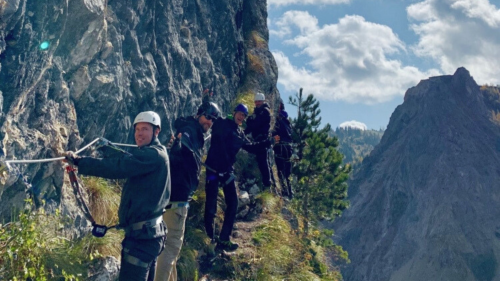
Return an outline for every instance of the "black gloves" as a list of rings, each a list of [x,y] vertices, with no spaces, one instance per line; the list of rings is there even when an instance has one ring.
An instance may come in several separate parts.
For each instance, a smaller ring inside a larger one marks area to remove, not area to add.
[[[72,151],[68,151],[62,154],[65,158],[66,159],[62,161],[64,161],[68,163],[68,164],[77,166],[80,159],[80,158],[77,154]]]

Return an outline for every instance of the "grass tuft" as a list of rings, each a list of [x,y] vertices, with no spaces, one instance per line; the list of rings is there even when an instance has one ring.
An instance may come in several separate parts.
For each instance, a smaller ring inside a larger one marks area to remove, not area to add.
[[[89,207],[93,217],[98,224],[108,225],[114,225],[118,223],[118,212],[120,201],[120,194],[121,190],[117,183],[108,181],[104,179],[96,177],[82,177],[83,186],[86,188],[89,196]]]
[[[263,48],[267,48],[268,44],[266,40],[262,37],[258,31],[252,31],[250,34],[250,46],[263,49]]]
[[[245,91],[239,92],[237,96],[233,102],[231,107],[233,108],[238,104],[244,104],[248,107],[250,116],[252,113],[253,115],[254,105],[254,98],[255,92],[251,91],[252,90],[249,90]]]
[[[272,213],[269,220],[257,228],[253,235],[252,240],[257,248],[256,252],[258,255],[255,259],[252,265],[252,270],[247,272],[248,276],[244,278],[262,280],[282,280],[285,278],[291,280],[313,280],[308,273],[308,279],[304,279],[299,276],[311,271],[307,261],[304,257],[306,250],[304,246],[294,234],[288,222],[279,214]]]
[[[199,280],[199,272],[197,260],[197,256],[198,252],[196,246],[197,245],[191,245],[186,243],[182,246],[180,257],[177,263],[178,280]]]
[[[272,212],[279,212],[278,207],[280,203],[280,198],[272,194],[267,190],[263,192],[256,196],[256,200],[259,200],[265,210],[266,209]]]
[[[121,189],[118,183],[100,178],[96,177],[82,177],[83,186],[86,188],[89,196],[89,208],[92,215],[97,224],[109,226],[118,224],[118,212],[120,201],[120,195]],[[113,230],[109,230],[103,238],[97,238],[89,234],[78,241],[78,246],[83,253],[92,257],[100,255],[105,256],[112,256],[119,258],[121,254],[121,242],[125,234],[121,231]]]
[[[112,256],[119,259],[121,254],[121,242],[124,237],[123,231],[109,230],[104,237],[100,238],[95,237],[90,233],[83,237],[84,238],[77,239],[73,251],[76,255],[78,253],[88,257],[91,261],[94,258],[104,256]]]
[[[249,70],[254,72],[256,73],[263,74],[265,73],[264,64],[260,58],[258,58],[260,57],[249,52],[247,52],[247,57],[249,65]]]

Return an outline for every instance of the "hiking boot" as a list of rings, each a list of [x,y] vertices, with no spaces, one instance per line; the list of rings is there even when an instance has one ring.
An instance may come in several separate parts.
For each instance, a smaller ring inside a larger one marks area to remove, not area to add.
[[[239,245],[236,243],[230,242],[232,241],[227,241],[219,240],[218,244],[217,242],[216,250],[223,250],[229,252],[236,251],[234,250],[238,249]]]

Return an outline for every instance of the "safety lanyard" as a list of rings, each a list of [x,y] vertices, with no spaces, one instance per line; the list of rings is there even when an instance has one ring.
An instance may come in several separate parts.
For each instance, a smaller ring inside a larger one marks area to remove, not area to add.
[[[75,167],[71,165],[66,165],[66,172],[68,173],[71,185],[73,187],[73,191],[78,204],[79,204],[87,220],[91,222],[93,228],[91,233],[96,237],[102,237],[106,235],[107,230],[118,227],[116,225],[108,227],[104,225],[97,224],[91,213],[89,208],[85,200],[81,190],[79,181],[77,176]]]

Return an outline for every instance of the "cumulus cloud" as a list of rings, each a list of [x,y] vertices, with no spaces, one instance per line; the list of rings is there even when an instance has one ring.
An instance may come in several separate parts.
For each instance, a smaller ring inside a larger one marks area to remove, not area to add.
[[[270,33],[277,36],[281,38],[292,35],[292,29],[295,28],[302,34],[307,34],[307,33],[316,31],[318,28],[318,22],[317,18],[311,15],[307,12],[301,11],[288,11],[280,18],[274,23],[278,29],[274,29],[270,30]]]
[[[353,120],[349,121],[347,121],[340,124],[339,127],[342,128],[350,128],[362,130],[367,130],[367,125],[361,122]]]
[[[408,6],[407,11],[409,18],[412,22],[411,27],[419,37],[419,42],[413,47],[414,53],[421,57],[429,57],[437,62],[444,73],[452,73],[459,67],[463,66],[469,70],[479,84],[500,84],[500,9],[492,4],[487,0],[427,0]]]
[[[285,6],[297,4],[302,5],[314,5],[335,4],[339,4],[348,3],[351,1],[349,0],[268,0],[268,2],[267,2],[269,6]]]
[[[320,99],[341,100],[352,102],[374,103],[387,101],[398,95],[403,95],[406,89],[417,84],[419,80],[438,74],[437,70],[424,73],[411,66],[405,66],[398,60],[390,58],[393,56],[407,53],[407,47],[388,26],[368,22],[361,16],[352,15],[341,18],[337,24],[331,24],[320,27],[316,18],[306,12],[296,11],[287,11],[275,24],[277,29],[272,31],[276,35],[282,36],[287,44],[297,47],[301,50],[296,56],[305,56],[309,62],[306,68],[300,68],[293,65],[284,53],[277,51],[273,52],[279,71],[279,81],[287,90],[294,91],[301,87],[314,94]]]

